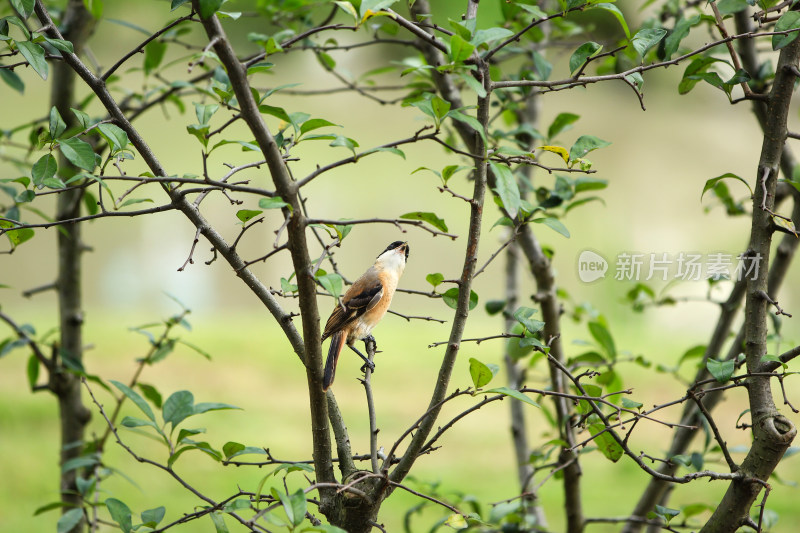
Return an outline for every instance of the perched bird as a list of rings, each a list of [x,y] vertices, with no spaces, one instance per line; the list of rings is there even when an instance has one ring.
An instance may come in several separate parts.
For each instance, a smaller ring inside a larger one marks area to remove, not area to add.
[[[369,334],[387,312],[399,280],[404,270],[409,253],[408,242],[394,241],[377,258],[375,262],[346,292],[328,319],[322,337],[322,341],[329,337],[331,339],[324,371],[323,390],[327,390],[333,382],[338,358],[345,343],[365,361],[365,365],[374,370],[374,364],[354,346],[355,341],[364,339],[365,345],[375,339]]]

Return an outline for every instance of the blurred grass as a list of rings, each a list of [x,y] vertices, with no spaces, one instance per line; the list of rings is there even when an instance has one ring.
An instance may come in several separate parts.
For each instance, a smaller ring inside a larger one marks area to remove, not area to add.
[[[181,337],[211,353],[212,362],[181,346],[163,362],[146,369],[140,381],[154,385],[166,396],[179,389],[193,390],[196,401],[228,402],[244,410],[213,412],[187,419],[180,427],[206,428],[203,438],[219,449],[228,440],[268,448],[276,458],[294,460],[311,458],[304,370],[274,327],[263,327],[269,318],[259,313],[210,315],[188,316],[194,331],[181,333]],[[57,421],[55,401],[47,393],[29,394],[23,378],[26,354],[20,350],[6,357],[0,381],[0,417],[3,421],[0,449],[6,450],[0,461],[4,482],[0,487],[0,530],[23,533],[53,529],[57,516],[55,511],[33,518],[34,509],[57,499]],[[509,433],[506,401],[491,404],[460,422],[440,440],[441,449],[420,459],[408,485],[421,489],[433,482],[446,500],[456,493],[474,495],[487,512],[489,503],[512,497],[517,492]],[[380,350],[374,382],[381,446],[389,448],[396,437],[424,411],[443,350],[427,347],[428,342],[446,338],[447,325],[414,321],[412,334],[403,320],[392,316],[376,330]],[[109,442],[105,462],[131,478],[137,486],[116,475],[102,485],[101,501],[112,495],[125,501],[136,513],[164,504],[169,521],[203,503],[158,469],[137,463],[116,444]],[[126,327],[152,321],[153,317],[129,315],[101,316],[87,324],[87,338],[93,344],[85,365],[104,379],[130,380],[137,358],[147,351],[146,339]],[[584,457],[584,486],[587,516],[625,516],[648,479],[628,458],[613,465],[595,452]],[[200,452],[189,452],[176,463],[176,470],[203,493],[218,500],[236,493],[237,487],[253,491],[270,468],[222,467]],[[334,389],[349,428],[354,453],[368,452],[368,426],[363,389],[357,381],[359,359],[344,356]],[[678,397],[682,388],[669,377],[625,366],[625,387],[635,387],[632,398],[648,406]],[[499,363],[500,342],[465,343],[451,387],[469,386],[467,358],[476,357],[486,362]],[[715,504],[726,484],[701,481],[676,488],[670,507],[697,502]],[[422,501],[398,489],[384,505],[380,518],[390,532],[401,531],[405,512]],[[772,531],[792,531],[797,489],[776,484],[767,508],[781,513],[780,525]],[[669,433],[663,426],[640,424],[631,440],[632,448],[659,456]],[[562,530],[560,481],[550,479],[539,492],[553,531]],[[718,415],[730,445],[746,443],[747,434],[730,430],[745,397],[740,392],[730,395],[735,404],[724,404]],[[120,437],[142,455],[166,463],[164,447],[122,428]],[[533,442],[551,438],[540,411],[529,408],[529,432]],[[412,531],[425,531],[447,512],[431,508],[412,518]],[[478,400],[467,398],[454,402],[442,413],[440,424]],[[782,479],[795,480],[800,472],[796,459],[789,459],[778,469]],[[631,328],[621,325],[615,331],[621,351],[630,344]],[[494,320],[478,315],[472,331],[491,330]],[[92,434],[104,431],[106,425],[93,405]],[[108,410],[112,399],[96,385],[92,389]],[[663,411],[661,419],[676,420],[678,409]],[[182,529],[210,529],[207,519]],[[567,334],[576,337],[587,336],[567,323]],[[137,416],[137,409],[128,402],[122,413]],[[591,531],[616,531],[617,527],[597,525]],[[580,353],[584,347],[568,346],[568,353]],[[677,340],[672,347],[677,355],[681,349]],[[244,456],[242,460],[258,460],[261,456]]]

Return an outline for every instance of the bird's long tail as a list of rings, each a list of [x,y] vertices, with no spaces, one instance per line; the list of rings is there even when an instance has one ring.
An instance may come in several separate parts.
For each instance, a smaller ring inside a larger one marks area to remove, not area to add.
[[[330,343],[328,355],[324,369],[323,384],[323,390],[326,391],[330,387],[334,380],[337,362],[346,338],[344,332],[335,332],[330,338]]]

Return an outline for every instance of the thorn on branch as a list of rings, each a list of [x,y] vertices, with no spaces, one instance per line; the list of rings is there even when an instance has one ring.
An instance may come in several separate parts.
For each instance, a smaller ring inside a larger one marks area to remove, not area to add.
[[[57,282],[52,282],[47,284],[32,288],[22,292],[22,296],[26,298],[30,298],[35,295],[39,293],[57,289]]]
[[[205,265],[211,265],[217,258],[217,250],[216,248],[212,246],[210,250],[212,252],[212,256],[209,260],[204,262]]]
[[[785,67],[786,70],[792,74],[797,77],[800,77],[800,69],[795,65],[789,65]]]
[[[769,304],[775,307],[776,310],[775,315],[782,315],[786,316],[790,318],[793,316],[792,315],[784,311],[779,305],[777,300],[773,300],[765,291],[761,290],[756,293],[759,297],[763,299]]]
[[[199,237],[202,229],[198,227],[196,231],[194,239],[192,244],[190,250],[189,254],[186,260],[177,270],[177,271],[181,272],[185,269],[188,264],[194,264],[193,254],[197,245],[199,241]]]

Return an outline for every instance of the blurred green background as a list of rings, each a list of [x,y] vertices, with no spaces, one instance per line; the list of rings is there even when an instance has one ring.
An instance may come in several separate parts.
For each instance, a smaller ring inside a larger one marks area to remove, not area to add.
[[[558,283],[576,303],[588,302],[608,319],[618,350],[672,367],[688,348],[708,341],[719,307],[704,301],[708,286],[702,281],[682,283],[669,293],[689,301],[636,314],[622,299],[633,283],[614,280],[614,258],[620,253],[741,253],[749,235],[748,217],[730,218],[709,194],[701,204],[700,196],[705,180],[731,171],[753,182],[762,136],[747,104],[731,106],[722,93],[701,84],[688,96],[677,96],[680,67],[645,75],[645,111],[625,84],[606,84],[549,94],[541,98],[542,130],[562,111],[582,117],[559,141],[568,148],[580,134],[593,134],[614,144],[591,154],[597,176],[610,181],[602,199],[571,212],[564,221],[572,236],[567,239],[545,227],[534,228],[544,244],[554,248]],[[86,369],[104,378],[127,382],[148,341],[128,328],[168,317],[179,309],[166,292],[190,306],[192,330],[181,337],[212,354],[211,362],[183,347],[141,377],[166,394],[190,388],[197,401],[227,402],[244,410],[204,414],[188,425],[206,427],[208,441],[219,448],[228,440],[269,448],[275,457],[300,460],[311,457],[304,371],[271,317],[222,260],[206,265],[212,254],[202,239],[188,268],[178,273],[190,250],[195,230],[181,215],[167,213],[134,219],[105,219],[85,225],[85,242],[94,250],[84,256]],[[55,400],[46,393],[30,394],[25,377],[26,350],[16,350],[0,362],[0,530],[22,532],[53,530],[57,512],[32,517],[35,509],[57,499],[58,425]],[[467,205],[437,191],[438,177],[414,169],[461,163],[431,142],[405,147],[406,159],[381,153],[317,178],[305,192],[312,218],[396,217],[408,211],[433,211],[446,220],[452,234],[465,235]],[[433,481],[442,494],[473,493],[484,506],[514,496],[517,491],[506,402],[491,404],[458,424],[441,440],[442,449],[420,460],[409,484],[419,489]],[[425,409],[444,348],[428,348],[428,344],[447,339],[449,325],[389,316],[375,332],[380,349],[374,383],[382,446],[388,447]],[[389,242],[408,239],[412,252],[400,287],[428,291],[425,275],[440,271],[448,280],[459,276],[465,243],[463,237],[453,241],[413,229],[402,234],[392,225],[356,226],[336,254],[339,267],[353,280]],[[427,122],[416,109],[381,105],[346,92],[304,97],[284,90],[271,97],[269,103],[335,122],[364,149],[409,136]],[[53,281],[55,230],[50,228],[0,261],[0,303],[4,312],[41,333],[57,325],[55,296],[50,292],[23,299],[21,291]],[[137,512],[164,504],[173,519],[201,503],[161,472],[136,463],[116,445],[110,445],[106,462],[128,475],[135,485],[118,476],[103,487]],[[184,130],[196,120],[190,103],[185,114],[170,105],[149,111],[135,122],[170,174],[201,173],[200,144]],[[586,516],[625,516],[648,479],[630,460],[612,464],[596,453],[585,457]],[[220,466],[196,451],[177,462],[177,470],[212,498],[223,499],[240,487],[251,491],[267,471]],[[344,356],[334,386],[356,453],[368,452],[368,422],[357,357]],[[263,88],[301,82],[293,91],[341,87],[341,83],[321,70],[311,52],[297,52],[273,59],[277,67],[261,81]],[[0,86],[4,130],[47,113],[50,87],[28,69],[18,69],[26,84],[24,96]],[[475,283],[481,304],[471,316],[465,338],[499,333],[502,320],[485,314],[483,303],[503,297],[503,260],[499,257]],[[624,369],[625,386],[635,389],[631,398],[648,406],[678,398],[686,387],[670,376],[632,367]],[[793,531],[800,514],[795,506],[800,465],[791,457],[778,468],[779,478],[767,506],[781,514],[774,531]],[[94,35],[91,50],[99,65],[108,66],[143,39],[142,33],[105,20]],[[129,21],[154,32],[167,15],[168,2],[108,2],[105,18]],[[203,203],[203,211],[231,242],[239,232],[235,210],[256,207],[256,198],[234,207],[222,195],[212,195]],[[463,345],[452,387],[469,387],[468,358],[499,364],[503,346],[499,341]],[[348,155],[344,149],[308,142],[296,147],[295,177]],[[400,54],[390,49],[333,53],[339,67],[357,76]],[[277,211],[246,235],[239,249],[245,258],[256,258],[271,249],[280,220]],[[732,427],[747,404],[743,391],[731,393],[717,420],[730,446],[748,445],[749,434]],[[398,293],[392,308],[401,313],[449,320],[451,311],[439,300]],[[703,481],[676,488],[670,507],[701,501],[713,505],[727,486]],[[586,248],[602,254],[611,264],[606,278],[589,285],[578,280],[577,257]],[[669,439],[669,431],[662,426],[640,424],[631,441],[633,449],[659,456]],[[421,500],[398,490],[384,507],[380,518],[391,532],[400,530],[405,512]],[[253,153],[226,146],[208,160],[211,177],[223,176],[228,167],[255,160]],[[554,532],[562,529],[561,486],[551,479],[539,494]],[[483,264],[507,238],[502,228],[490,229],[500,212],[487,208],[479,264]],[[268,287],[292,273],[287,254],[252,267]],[[564,339],[568,357],[582,353],[590,336],[583,325],[564,320]],[[794,313],[800,300],[800,276],[795,266],[778,297],[783,308]],[[171,47],[163,73],[166,78],[184,78],[190,53]],[[164,451],[137,435],[122,430],[124,441],[154,459],[166,461]],[[267,31],[244,18],[231,33],[241,54],[256,49],[243,38],[248,31]],[[531,407],[528,430],[533,441],[551,438],[542,414]],[[135,57],[121,71],[135,88],[153,84],[141,75],[141,58]],[[447,512],[435,508],[412,520],[413,531],[426,530]],[[271,188],[266,168],[240,173],[255,185]],[[795,319],[784,321],[785,349],[798,343]],[[460,399],[443,412],[442,421],[472,405],[475,399]],[[449,185],[467,195],[472,186],[461,173]],[[239,124],[227,130],[227,138],[251,140]],[[0,159],[0,176],[17,177],[17,169]],[[134,195],[163,201],[156,186]],[[549,58],[563,72],[570,51]],[[103,419],[95,411],[90,432],[104,432]],[[139,159],[125,166],[132,176],[145,169]],[[524,296],[536,291],[529,275],[523,275]],[[717,301],[728,296],[725,282],[712,291]],[[220,109],[211,125],[220,126],[231,113]],[[531,375],[530,386],[544,386],[538,367]],[[213,530],[208,519],[183,529]],[[664,419],[678,421],[679,408],[662,412]],[[737,198],[748,195],[742,184],[730,185]],[[552,184],[553,177],[538,173],[537,184]],[[112,398],[97,388],[98,397],[108,406]],[[326,315],[333,303],[321,300],[321,314]],[[616,527],[591,526],[593,531],[615,531]],[[404,83],[390,73],[385,84]],[[490,10],[481,14],[493,23]]]

